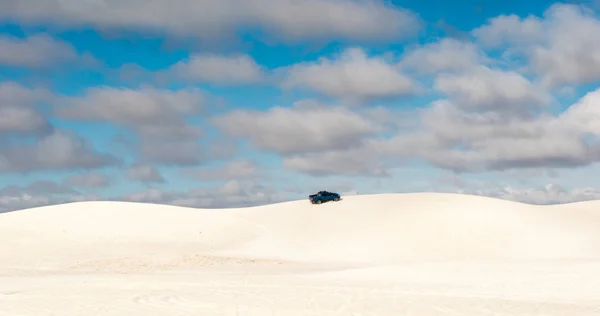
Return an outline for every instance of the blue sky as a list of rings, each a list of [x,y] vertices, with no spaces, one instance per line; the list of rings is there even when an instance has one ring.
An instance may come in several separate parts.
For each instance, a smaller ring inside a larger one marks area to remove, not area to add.
[[[600,121],[600,38],[599,1],[452,1],[312,0],[299,3],[285,0],[162,1],[122,0],[9,0],[0,2],[0,211],[82,200],[126,200],[212,208],[256,205],[303,198],[314,190],[335,190],[345,194],[430,191],[458,192],[485,195],[539,204],[572,202],[600,197],[593,175],[598,173]]]

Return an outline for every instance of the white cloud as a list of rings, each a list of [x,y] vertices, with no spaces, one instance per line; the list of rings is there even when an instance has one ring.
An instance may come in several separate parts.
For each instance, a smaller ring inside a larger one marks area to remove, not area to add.
[[[583,5],[565,4],[555,4],[546,10],[542,18],[531,16],[520,18],[515,15],[501,16],[491,19],[489,23],[473,30],[472,34],[477,38],[479,42],[489,47],[506,47],[518,56],[524,56],[529,62],[530,71],[540,76],[543,84],[551,87],[564,84],[581,84],[590,83],[600,79],[600,42],[595,34],[600,33],[600,20],[594,11]]]
[[[85,26],[90,25],[105,29],[119,29],[126,28],[138,30],[165,31],[179,35],[189,35],[216,40],[226,38],[233,34],[240,28],[263,29],[265,33],[285,41],[293,41],[311,39],[351,39],[369,41],[380,39],[394,39],[408,35],[413,35],[420,26],[419,20],[410,12],[390,5],[380,0],[305,0],[300,2],[289,0],[222,0],[217,2],[209,0],[184,0],[175,2],[164,0],[147,1],[143,0],[7,0],[0,2],[0,18],[16,19],[22,23],[33,23],[46,22],[61,26]]]
[[[129,201],[168,204],[188,207],[209,208],[218,208],[241,207],[261,205],[285,201],[287,198],[277,191],[258,184],[252,181],[247,181],[231,180],[217,187],[194,189],[183,192],[166,192],[155,189],[150,189],[146,191],[133,193],[125,196],[123,199]]]
[[[428,190],[438,192],[448,192],[486,196],[491,197],[538,205],[558,204],[600,199],[600,190],[595,185],[594,181],[582,181],[581,177],[586,178],[589,174],[597,171],[597,166],[573,169],[567,169],[556,172],[556,169],[528,168],[522,168],[518,170],[486,172],[478,174],[446,174],[441,176],[433,183],[428,183]]]
[[[541,88],[535,85],[521,75],[513,71],[505,71],[492,69],[484,66],[480,66],[458,74],[441,74],[436,78],[434,86],[438,90],[445,93],[464,109],[476,111],[495,111],[500,113],[505,112],[514,114],[527,115],[530,109],[536,110],[540,105],[548,105],[551,101],[551,97]]]
[[[188,119],[199,116],[204,109],[205,97],[204,93],[198,89],[193,88],[176,90],[159,90],[151,88],[130,89],[130,88],[97,87],[87,89],[83,96],[71,97],[65,97],[56,102],[56,113],[59,118],[88,122],[102,122],[116,125],[136,132],[142,141],[131,147],[140,155],[139,159],[144,163],[195,164],[203,159],[200,145],[197,139],[203,135],[201,128],[194,124],[188,123]]]
[[[246,111],[236,110],[216,118],[214,122],[223,131],[234,137],[247,140],[256,148],[282,155],[284,168],[315,176],[352,175],[388,176],[385,166],[379,159],[384,152],[383,140],[386,133],[396,132],[407,128],[411,130],[415,120],[406,120],[401,116],[410,114],[403,111],[395,111],[382,107],[350,109],[339,105],[328,105],[310,100],[304,100],[295,103],[292,107],[273,107],[265,111]]]
[[[42,181],[37,181],[24,186],[20,186],[10,185],[0,189],[0,195],[7,196],[15,196],[20,194],[33,195],[58,195],[77,194],[78,192],[72,188],[64,184],[60,184],[52,181],[40,180]]]
[[[386,134],[404,131],[413,131],[421,125],[414,118],[414,112],[403,110],[394,110],[383,107],[357,108],[353,109],[337,105],[328,105],[310,100],[304,100],[295,103],[292,107],[273,107],[265,111],[257,111],[235,110],[214,119],[214,123],[224,132],[233,137],[249,141],[256,148],[272,152],[283,156],[283,167],[292,170],[311,175],[323,176],[338,175],[354,175],[387,176],[386,165],[379,159],[390,151],[386,139]]]
[[[534,72],[543,76],[545,81],[552,85],[566,83],[588,83],[600,79],[600,42],[595,34],[600,33],[600,21],[593,12],[587,12],[580,7],[570,6],[556,6],[547,11],[549,23],[547,27],[549,34],[549,44],[537,47],[532,51],[531,66]]]
[[[201,114],[205,97],[201,91],[193,88],[177,90],[159,90],[151,88],[132,89],[128,88],[102,87],[93,87],[86,90],[84,96],[66,97],[56,102],[56,113],[60,118],[85,121],[113,123],[127,128],[131,128],[143,136],[157,138],[197,137],[201,134],[198,128],[185,123],[185,117]]]
[[[48,205],[52,203],[52,200],[46,196],[34,196],[29,194],[23,193],[18,194],[8,195],[0,195],[0,213],[5,212],[24,209]]]
[[[93,58],[88,55],[79,55],[71,45],[65,42],[57,40],[46,34],[41,33],[22,38],[8,35],[0,36],[0,65],[4,65],[22,67],[30,67],[34,68],[52,66],[59,64],[68,62],[72,64],[79,61],[93,61]]]
[[[222,166],[215,168],[193,169],[185,169],[181,171],[182,175],[190,176],[202,180],[222,180],[237,179],[254,178],[260,175],[259,167],[252,161],[243,159],[239,159],[228,163]]]
[[[472,174],[443,173],[435,182],[425,184],[429,191],[462,193],[493,197],[538,205],[557,204],[600,199],[600,191],[597,187],[595,181],[588,176],[598,171],[599,164],[587,167],[563,169],[546,169],[537,167],[531,168],[521,168],[517,170],[494,171]]]
[[[31,134],[39,135],[48,133],[53,129],[48,120],[40,111],[36,106],[36,103],[47,99],[51,99],[52,95],[47,91],[43,89],[26,87],[13,82],[0,82],[0,136],[3,134],[13,133],[26,135]]]
[[[208,158],[208,154],[203,149],[202,144],[195,139],[161,140],[149,139],[141,143],[141,146],[137,149],[140,156],[139,159],[141,163],[161,164],[183,166],[195,165],[204,161]]]
[[[591,200],[600,200],[600,189],[591,187],[577,187],[568,189],[556,184],[548,184],[542,187],[519,188],[508,186],[493,188],[467,189],[457,190],[458,193],[472,194],[493,197],[538,205],[548,205],[570,203]]]
[[[4,146],[0,146],[0,172],[26,172],[42,170],[62,170],[100,167],[114,164],[120,162],[117,158],[111,155],[97,152],[88,141],[73,133],[59,130],[55,130],[52,134],[48,135],[33,143],[27,143],[7,144]]]
[[[297,64],[277,71],[284,76],[282,84],[283,88],[308,88],[329,96],[350,101],[362,102],[374,99],[382,99],[413,94],[418,88],[415,81],[402,73],[392,62],[385,59],[381,56],[370,57],[361,48],[348,48],[336,59],[322,58],[315,62],[308,62]]]
[[[350,176],[366,175],[377,176],[389,176],[388,172],[384,167],[379,159],[381,155],[376,147],[371,144],[367,143],[358,147],[345,150],[333,150],[316,153],[301,154],[284,157],[283,166],[289,169],[298,171],[315,176],[345,175]]]
[[[544,27],[542,19],[534,16],[529,16],[523,19],[513,13],[509,15],[503,15],[490,19],[487,24],[473,30],[472,33],[483,46],[490,48],[495,48],[507,45],[529,45],[537,43],[544,37]]]
[[[17,133],[21,134],[38,133],[46,133],[51,130],[51,126],[47,119],[37,111],[31,108],[7,106],[0,106],[0,134],[5,133]]]
[[[82,194],[76,190],[65,185],[50,181],[37,181],[28,185],[22,186],[11,185],[0,189],[0,213],[60,203],[85,200],[92,200],[97,198],[91,196],[87,196]]]
[[[444,38],[438,42],[430,43],[408,50],[403,56],[399,64],[402,68],[415,69],[422,73],[433,74],[443,71],[463,71],[491,61],[476,45],[450,38]]]
[[[432,107],[422,111],[422,127],[412,133],[402,134],[380,145],[389,153],[398,157],[408,157],[415,156],[423,158],[437,166],[451,170],[479,172],[489,170],[503,170],[515,168],[546,167],[570,167],[585,166],[600,160],[600,115],[597,106],[600,102],[600,89],[588,94],[562,114],[554,116],[549,113],[527,118],[503,115],[499,112],[475,113],[465,110],[446,100],[436,102]]]
[[[169,68],[167,72],[176,78],[179,78],[194,82],[206,83],[205,82],[225,85],[258,83],[263,79],[263,70],[249,55],[243,55],[223,56],[212,54],[196,54],[187,59],[179,62]]]
[[[132,193],[128,194],[123,197],[123,200],[128,201],[136,202],[151,203],[159,203],[168,204],[169,199],[171,196],[170,194],[158,189],[152,188],[145,191]]]
[[[3,106],[10,105],[18,105],[29,104],[33,102],[44,100],[51,99],[53,96],[51,92],[45,89],[39,88],[30,88],[20,84],[16,82],[6,81],[4,82],[0,82],[0,102]]]
[[[106,187],[111,184],[111,179],[106,175],[101,173],[93,172],[87,172],[85,173],[81,173],[70,176],[63,181],[67,185],[74,187],[80,187],[93,188]]]
[[[283,154],[305,153],[338,149],[344,149],[359,146],[364,138],[376,134],[380,129],[375,123],[343,107],[335,106],[303,106],[303,103],[298,103],[291,107],[273,107],[266,111],[236,110],[214,119],[214,123],[223,131],[234,137],[246,138],[259,148]]]
[[[133,165],[127,169],[127,174],[128,178],[134,180],[146,183],[156,182],[159,183],[164,183],[165,179],[155,166],[147,164],[138,163]]]

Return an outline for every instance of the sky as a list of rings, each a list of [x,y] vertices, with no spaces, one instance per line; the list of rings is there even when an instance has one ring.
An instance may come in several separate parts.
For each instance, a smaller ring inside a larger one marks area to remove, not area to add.
[[[481,195],[536,204],[551,204],[600,199],[600,142],[600,1],[434,0],[425,1],[353,0],[0,0],[0,212],[75,201],[118,200],[207,208],[245,207],[301,199],[318,190],[336,191],[344,195],[415,192],[449,192]]]

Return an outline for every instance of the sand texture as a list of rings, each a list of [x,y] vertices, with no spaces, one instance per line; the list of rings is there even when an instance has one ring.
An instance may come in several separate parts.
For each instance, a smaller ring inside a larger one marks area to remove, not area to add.
[[[474,315],[580,316],[600,315],[600,202],[595,201],[549,206],[537,206],[477,196],[435,193],[351,195],[338,202],[314,205],[305,200],[248,208],[212,210],[126,202],[83,202],[37,208],[0,214],[0,316],[35,315],[202,315],[260,316],[407,315]]]

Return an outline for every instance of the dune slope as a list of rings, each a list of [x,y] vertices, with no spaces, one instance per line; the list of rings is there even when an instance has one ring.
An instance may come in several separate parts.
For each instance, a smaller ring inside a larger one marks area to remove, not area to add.
[[[549,207],[529,205],[483,197],[448,194],[385,194],[346,197],[343,201],[316,206],[304,200],[250,208],[215,210],[207,210],[148,204],[120,202],[84,202],[37,208],[0,215],[0,238],[8,242],[3,249],[3,257],[11,257],[25,265],[33,253],[49,262],[60,259],[66,264],[89,258],[117,254],[135,254],[142,257],[155,250],[167,253],[171,251],[257,259],[319,263],[369,264],[373,265],[403,261],[491,260],[564,259],[600,259],[600,213],[595,202]]]
[[[269,313],[287,315],[396,315],[399,308],[416,311],[420,315],[491,315],[500,311],[515,315],[531,313],[543,301],[545,316],[575,312],[579,315],[600,315],[600,290],[593,286],[592,275],[600,272],[600,201],[551,206],[536,206],[490,198],[455,194],[418,193],[351,196],[340,201],[317,206],[303,200],[250,208],[211,210],[125,202],[83,202],[37,208],[0,214],[0,305],[9,306],[12,314],[40,314],[51,310],[74,314],[91,308],[104,315],[149,313],[142,305],[159,307],[151,313],[169,315],[202,312],[212,315],[235,315],[231,308],[242,309],[248,315]],[[19,289],[25,292],[41,287],[57,290],[62,286],[64,295],[96,295],[95,301],[79,303],[51,301],[49,297],[17,295]],[[122,310],[105,310],[94,304],[109,299],[124,290],[121,282],[133,284],[131,289],[141,294],[121,303]],[[81,277],[94,277],[104,290],[92,285],[82,288]],[[210,281],[218,291],[209,293],[197,284]],[[26,298],[39,304],[39,310],[25,304]],[[277,289],[272,286],[282,282],[288,287]],[[350,302],[362,299],[364,304],[360,306]],[[488,303],[474,309],[485,298]],[[193,286],[185,280],[197,279]],[[398,297],[411,298],[400,303]]]

